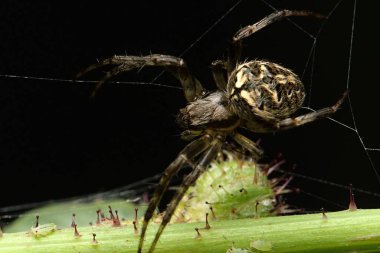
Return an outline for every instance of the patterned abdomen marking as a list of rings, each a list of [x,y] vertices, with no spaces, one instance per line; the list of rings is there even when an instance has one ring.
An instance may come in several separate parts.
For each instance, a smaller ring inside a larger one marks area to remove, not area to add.
[[[230,105],[233,111],[241,117],[247,119],[252,119],[256,117],[253,111],[258,109],[268,116],[272,118],[282,119],[287,117],[300,108],[305,98],[304,86],[297,75],[288,69],[274,63],[262,61],[251,61],[246,63],[239,65],[230,76],[227,89]]]

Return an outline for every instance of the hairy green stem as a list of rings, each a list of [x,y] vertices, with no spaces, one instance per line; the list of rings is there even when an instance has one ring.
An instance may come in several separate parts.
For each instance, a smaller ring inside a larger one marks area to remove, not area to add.
[[[179,223],[169,225],[159,242],[156,252],[205,252],[226,252],[229,248],[231,252],[257,252],[257,250],[279,252],[379,252],[380,238],[380,209],[345,211],[327,213],[327,218],[323,218],[322,214],[316,214],[255,218],[236,219],[232,220],[211,221],[211,229],[207,230],[203,229],[205,223]],[[0,240],[0,253],[27,252],[33,253],[54,252],[66,253],[79,252],[112,252],[116,253],[127,252],[136,252],[137,243],[139,235],[135,233],[132,223],[119,227],[113,227],[109,225],[82,227],[77,227],[82,237],[75,237],[73,228],[58,230],[45,236],[37,237],[27,232],[13,233],[4,233]],[[148,246],[158,225],[152,224],[149,229],[146,244]],[[92,242],[92,233],[96,233],[97,245]],[[199,228],[201,236],[197,238],[195,228]]]

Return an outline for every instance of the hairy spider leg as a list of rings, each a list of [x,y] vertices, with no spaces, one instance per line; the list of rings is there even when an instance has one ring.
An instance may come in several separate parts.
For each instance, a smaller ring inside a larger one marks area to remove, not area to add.
[[[121,73],[129,71],[133,69],[140,69],[146,66],[162,67],[166,68],[181,82],[187,102],[193,101],[196,97],[200,97],[203,93],[204,89],[200,82],[191,74],[184,59],[168,55],[153,54],[146,56],[114,56],[92,65],[77,74],[73,79],[76,79],[91,71],[104,66],[117,65],[116,67],[107,72],[102,80],[98,82],[90,97],[94,97],[99,89],[107,80],[120,74]]]
[[[216,84],[219,90],[224,91],[226,91],[227,84],[226,75],[226,62],[221,60],[216,60],[211,63],[211,68],[213,77]]]
[[[235,141],[245,149],[248,151],[257,159],[261,158],[263,154],[263,150],[258,147],[256,143],[243,135],[239,133],[234,133],[233,136],[232,136]]]
[[[321,118],[325,118],[335,113],[341,105],[348,94],[348,91],[346,91],[341,98],[337,101],[335,105],[317,110],[317,111],[309,113],[292,118],[288,118],[281,120],[278,124],[278,130],[285,130],[302,125],[308,123],[309,123]]]
[[[320,109],[316,111],[295,117],[291,117],[280,120],[275,120],[268,118],[266,114],[262,116],[262,111],[255,108],[252,108],[256,116],[257,116],[263,121],[267,123],[271,126],[271,131],[280,131],[289,129],[312,122],[318,119],[325,118],[335,113],[341,105],[348,94],[348,91],[345,91],[343,95],[333,106]],[[246,126],[253,131],[255,130],[255,126],[250,126],[250,122],[247,122]]]
[[[242,45],[241,41],[246,38],[265,27],[277,21],[281,20],[286,17],[293,16],[303,16],[317,18],[326,18],[323,15],[304,10],[282,10],[273,13],[265,17],[259,21],[251,25],[246,26],[238,30],[232,38],[232,42],[230,46],[229,53],[227,61],[227,70],[229,75],[235,69],[238,62],[239,62],[242,49]]]
[[[189,162],[196,157],[209,148],[211,143],[211,137],[208,135],[204,135],[199,138],[195,140],[190,143],[182,150],[174,161],[167,167],[162,176],[159,183],[154,192],[144,216],[144,220],[142,226],[138,252],[141,252],[145,236],[146,231],[148,226],[148,223],[152,217],[162,197],[166,191],[170,182],[172,178],[183,166],[187,162]]]
[[[200,158],[198,163],[191,173],[185,177],[183,182],[176,194],[170,203],[167,209],[153,241],[148,252],[149,253],[153,252],[158,241],[166,225],[170,222],[171,218],[174,213],[176,208],[186,192],[190,186],[194,184],[201,174],[202,175],[204,173],[210,164],[216,157],[220,151],[222,146],[222,140],[225,138],[221,136],[217,136],[212,142],[209,149],[205,152],[203,156]],[[138,252],[140,253],[141,249],[139,248]]]

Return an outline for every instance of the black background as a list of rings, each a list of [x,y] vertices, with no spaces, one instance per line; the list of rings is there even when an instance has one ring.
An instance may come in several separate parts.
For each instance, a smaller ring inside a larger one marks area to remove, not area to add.
[[[113,84],[104,85],[95,99],[88,99],[93,84],[76,84],[53,81],[36,81],[1,77],[0,82],[0,182],[1,190],[0,207],[17,204],[61,198],[96,192],[124,185],[162,171],[186,143],[179,138],[180,130],[173,121],[178,110],[186,104],[181,90],[160,87]],[[236,1],[209,1],[109,1],[102,3],[83,1],[74,3],[42,1],[0,1],[0,73],[70,79],[80,70],[96,61],[116,54],[145,55],[151,53],[164,53],[178,56],[231,7]],[[266,152],[266,160],[270,160],[282,152],[290,169],[296,163],[298,173],[344,185],[351,183],[358,188],[379,192],[380,185],[356,133],[328,120],[323,120],[310,125],[274,135],[249,135],[254,139],[261,138]],[[380,147],[378,113],[379,75],[377,62],[379,41],[374,36],[378,29],[376,9],[368,2],[358,2],[352,57],[350,92],[358,129],[367,147]],[[346,87],[353,4],[352,0],[344,0],[329,19],[318,40],[315,59],[311,105],[315,109],[334,104]],[[271,13],[271,9],[259,0],[245,0],[182,56],[207,89],[215,89],[209,66],[212,60],[224,58],[230,37],[241,27],[250,24]],[[313,40],[286,20],[266,28],[244,42],[244,58],[269,60],[280,63],[302,74]],[[346,206],[349,193],[344,189],[296,177],[290,185]],[[306,9],[326,14],[332,10],[337,1],[282,1],[269,1],[278,9]],[[333,211],[337,206],[306,194],[288,195],[289,203],[311,210],[317,210],[322,206]],[[138,73],[134,72],[116,78],[127,81],[150,81],[161,71],[145,68]],[[305,18],[292,18],[298,24],[315,35],[322,21]],[[379,207],[378,197],[357,193],[358,207]],[[345,124],[354,126],[347,101],[334,117]],[[156,82],[179,87],[179,82],[166,73]],[[376,169],[380,169],[380,153],[369,151]],[[101,77],[103,72],[98,70],[84,78],[95,80]],[[303,80],[308,91],[310,85],[310,68]]]

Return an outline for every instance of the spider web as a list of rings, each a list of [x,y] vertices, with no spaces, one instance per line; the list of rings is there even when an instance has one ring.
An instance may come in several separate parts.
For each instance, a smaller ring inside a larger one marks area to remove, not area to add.
[[[292,25],[311,39],[311,48],[307,56],[305,67],[301,77],[304,78],[309,68],[310,70],[310,77],[307,104],[304,109],[311,111],[316,111],[311,106],[312,101],[311,96],[315,88],[313,85],[313,79],[317,46],[320,34],[329,19],[339,7],[343,0],[341,0],[335,5],[327,15],[327,19],[321,26],[317,33],[314,35],[310,33],[290,18],[286,18]],[[348,130],[357,137],[368,160],[368,166],[363,166],[371,169],[380,184],[380,177],[379,172],[373,161],[371,153],[380,151],[380,148],[367,146],[358,128],[356,117],[354,111],[354,106],[350,93],[347,98],[348,109],[351,115],[352,125],[347,124],[330,117],[329,120],[338,125]],[[80,197],[76,197],[75,200],[88,200],[100,198],[111,198],[115,196],[121,196],[125,198],[132,198],[150,187],[154,187],[154,182],[156,182],[160,175],[156,175],[152,177],[132,185],[125,186],[111,191]],[[28,204],[4,207],[0,208],[0,220],[6,221],[23,215],[23,211],[46,204],[51,202],[36,202]],[[345,89],[349,90],[356,84],[351,83],[351,71],[352,56],[354,48],[355,24],[356,20],[357,2],[353,0],[350,45],[348,55],[348,64]],[[241,4],[243,0],[239,0],[234,4],[218,19],[202,33],[186,48],[179,54],[179,58],[186,54],[214,28],[236,9]],[[323,179],[294,172],[279,169],[279,171],[307,181],[312,181],[337,188],[348,189],[348,186]],[[156,86],[162,88],[183,89],[175,85],[171,85],[156,82],[164,72],[160,72],[151,82],[141,82],[113,81],[112,84],[118,84]],[[53,82],[73,83],[72,79],[51,78],[35,76],[26,76],[6,74],[0,74],[0,77],[7,78],[26,79]],[[325,198],[317,194],[302,190],[299,192],[340,208],[347,208],[336,201]],[[357,192],[375,197],[380,197],[380,193],[378,193],[358,188],[353,188]],[[265,0],[259,0],[268,7],[275,12],[277,8]],[[98,80],[85,81],[77,79],[76,83],[96,83]]]
[[[380,151],[380,148],[369,147],[364,143],[363,139],[360,134],[356,122],[356,118],[354,114],[353,105],[352,105],[350,93],[349,92],[347,97],[349,108],[352,118],[353,126],[349,126],[339,121],[329,117],[329,121],[330,120],[354,132],[357,136],[363,148],[377,179],[380,184],[380,176],[378,171],[373,162],[369,151]],[[357,2],[354,0],[353,8],[352,21],[349,52],[347,74],[346,89],[349,91],[351,87],[350,79],[353,45],[354,33],[355,29],[356,13]],[[307,63],[308,64],[311,55],[313,62],[315,58],[315,50],[318,36],[319,32],[318,32],[317,36],[313,38],[313,45],[311,51],[312,52],[309,56]],[[316,111],[310,107],[311,99],[310,95],[312,94],[312,82],[309,91],[309,97],[308,106],[303,108],[313,111]],[[340,1],[326,17],[330,17],[342,1]],[[314,68],[312,66],[312,74]]]
[[[286,18],[289,22],[310,38],[312,41],[312,45],[301,77],[303,80],[309,65],[310,67],[310,77],[308,93],[307,105],[302,108],[311,111],[315,111],[317,110],[311,107],[313,86],[313,78],[315,67],[315,61],[317,44],[319,39],[319,36],[329,19],[339,7],[343,1],[343,0],[337,2],[330,12],[326,15],[327,19],[320,27],[318,31],[315,35],[311,34],[289,18]],[[332,117],[328,117],[328,119],[336,124],[349,130],[357,137],[367,158],[370,168],[373,172],[378,182],[380,183],[380,177],[379,172],[373,161],[370,152],[378,152],[380,149],[376,147],[371,147],[366,145],[358,129],[356,117],[354,113],[353,104],[350,92],[349,91],[347,98],[348,109],[350,113],[352,122],[352,126],[335,119]],[[346,90],[350,91],[352,87],[351,76],[352,59],[354,42],[357,6],[357,1],[354,0],[352,6],[352,18],[349,47],[346,80]],[[280,171],[305,180],[312,181],[348,190],[349,186],[339,184],[326,180],[304,175],[299,173],[292,172],[281,170]],[[348,208],[340,204],[336,201],[334,201],[321,197],[320,195],[305,191],[301,189],[299,191],[304,194],[341,208]],[[379,193],[368,191],[362,189],[354,188],[355,191],[365,194],[380,197]],[[259,0],[275,11],[279,10],[265,0]]]

